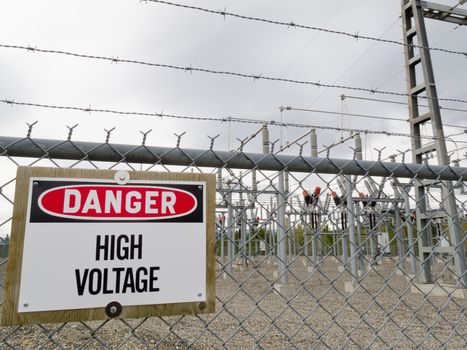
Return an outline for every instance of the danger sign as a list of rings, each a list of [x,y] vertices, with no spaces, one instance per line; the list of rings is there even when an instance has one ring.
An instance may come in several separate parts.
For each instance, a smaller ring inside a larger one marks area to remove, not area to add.
[[[25,196],[23,222],[15,222],[10,244],[21,247],[21,256],[12,256],[9,261],[3,324],[19,324],[40,322],[97,319],[113,317],[136,317],[187,313],[187,306],[195,312],[214,312],[214,257],[209,246],[215,244],[213,230],[214,213],[208,217],[208,211],[214,211],[214,200],[210,201],[210,184],[215,182],[212,176],[196,174],[166,174],[135,172],[123,174],[127,181],[117,181],[115,171],[78,170],[60,169],[34,168],[19,168],[17,185],[27,187],[26,191],[17,190],[17,196]]]
[[[114,220],[118,221],[127,220],[148,220],[163,219],[186,216],[198,208],[197,190],[190,192],[171,187],[145,186],[119,186],[98,184],[90,185],[73,185],[54,187],[42,193],[38,199],[38,208],[44,213],[55,217],[85,220]]]

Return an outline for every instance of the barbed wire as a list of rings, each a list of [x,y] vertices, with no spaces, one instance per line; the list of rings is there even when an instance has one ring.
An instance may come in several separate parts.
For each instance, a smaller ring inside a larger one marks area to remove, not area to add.
[[[282,26],[289,28],[297,28],[316,31],[343,36],[357,40],[361,39],[366,40],[395,45],[421,49],[426,49],[450,54],[461,55],[467,58],[467,52],[434,47],[426,47],[414,44],[408,45],[403,42],[395,40],[372,37],[367,35],[361,35],[359,32],[351,33],[343,31],[330,29],[314,26],[305,25],[293,22],[285,22],[264,18],[244,15],[228,12],[225,10],[214,10],[201,7],[182,4],[161,0],[140,0],[140,2],[149,2],[167,5],[175,7],[199,11],[201,12],[220,15],[223,17],[230,17],[259,22]]]
[[[30,46],[3,44],[0,43],[0,48],[4,48],[24,50],[30,52],[36,52],[69,56],[90,59],[106,61],[113,63],[122,63],[135,64],[153,67],[163,68],[189,72],[198,72],[244,78],[256,80],[260,80],[281,82],[302,85],[314,86],[320,88],[330,88],[363,92],[368,92],[371,94],[378,94],[398,96],[411,97],[411,94],[399,92],[379,90],[375,88],[367,88],[341,85],[321,83],[320,81],[310,81],[287,78],[268,76],[261,74],[249,74],[237,72],[204,68],[189,66],[182,66],[170,64],[159,63],[130,59],[98,55],[92,55],[60,50],[48,49],[43,49]],[[455,102],[467,104],[467,100],[448,98],[430,98],[442,101]],[[425,99],[431,99],[426,96],[412,95]]]
[[[378,130],[362,129],[346,128],[298,123],[282,122],[271,120],[265,120],[234,117],[202,117],[170,114],[162,112],[158,113],[157,112],[153,113],[133,111],[122,111],[114,109],[104,109],[92,108],[91,106],[85,107],[55,105],[25,102],[20,102],[9,99],[1,99],[0,102],[12,106],[24,106],[42,108],[64,110],[82,111],[88,113],[105,113],[119,115],[145,116],[163,118],[178,119],[200,121],[214,121],[224,123],[229,122],[249,124],[268,125],[282,127],[311,128],[325,130],[344,131],[352,133],[374,134],[378,134],[382,135],[412,138],[411,134],[393,132]],[[428,136],[419,136],[425,139],[436,140],[436,137]],[[460,141],[457,143],[467,143],[467,141]]]

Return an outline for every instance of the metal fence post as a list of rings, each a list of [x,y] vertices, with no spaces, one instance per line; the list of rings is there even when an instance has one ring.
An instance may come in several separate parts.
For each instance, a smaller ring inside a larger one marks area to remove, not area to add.
[[[465,233],[463,234],[461,230],[460,222],[456,204],[456,200],[454,196],[454,189],[451,181],[442,181],[442,202],[447,214],[447,224],[451,247],[454,247],[451,251],[454,259],[454,271],[460,284],[463,288],[467,288],[467,269],[464,249]]]
[[[234,257],[234,239],[235,239],[234,235],[235,229],[234,213],[232,203],[232,192],[229,191],[227,194],[228,219],[227,232],[228,230],[228,240],[227,251],[228,259],[226,269],[228,273],[232,273],[232,265]],[[229,190],[231,189],[230,184],[227,189]]]
[[[408,240],[408,246],[410,258],[411,270],[413,276],[417,275],[416,255],[415,248],[415,244],[413,234],[413,230],[412,213],[410,209],[410,203],[409,199],[408,188],[402,188],[401,194],[404,200],[405,211],[406,219],[405,221],[407,230]]]
[[[405,254],[406,256],[403,237],[403,231],[402,229],[403,227],[398,203],[395,203],[394,207],[395,215],[395,235],[397,244],[399,261],[399,266],[401,267],[405,267]]]
[[[277,207],[277,242],[278,250],[277,254],[278,260],[278,275],[280,276],[280,280],[281,284],[286,285],[288,284],[288,279],[287,268],[288,264],[287,261],[286,243],[287,237],[285,229],[285,200],[284,177],[284,171],[280,171],[278,175],[278,184]]]
[[[348,223],[350,246],[350,262],[352,281],[355,285],[359,282],[357,267],[358,258],[357,253],[356,230],[355,224],[355,220],[354,203],[352,198],[353,188],[353,183],[350,175],[345,175],[346,183],[347,208],[348,216]]]

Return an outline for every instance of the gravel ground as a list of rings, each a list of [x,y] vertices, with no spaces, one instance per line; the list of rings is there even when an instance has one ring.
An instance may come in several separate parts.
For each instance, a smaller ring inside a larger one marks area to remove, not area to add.
[[[360,288],[353,294],[344,292],[344,283],[350,281],[350,274],[338,272],[337,262],[329,257],[317,272],[309,273],[302,260],[298,258],[290,267],[289,284],[296,286],[293,297],[289,298],[274,293],[273,286],[276,281],[274,273],[277,269],[273,262],[261,261],[244,271],[236,268],[231,276],[225,275],[223,270],[217,271],[217,313],[205,316],[188,316],[78,323],[59,324],[10,328],[0,328],[0,349],[76,349],[146,349],[150,348],[165,349],[251,349],[255,348],[272,349],[388,349],[412,349],[417,347],[423,349],[467,349],[467,333],[466,300],[443,297],[428,296],[410,293],[411,283],[402,275],[396,275],[395,262],[388,259],[376,269],[363,276]]]

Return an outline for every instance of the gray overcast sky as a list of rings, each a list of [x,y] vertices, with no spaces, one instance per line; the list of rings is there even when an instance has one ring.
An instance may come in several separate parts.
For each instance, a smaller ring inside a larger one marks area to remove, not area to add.
[[[107,1],[36,1],[3,1],[0,7],[0,44],[29,45],[33,47],[151,62],[272,76],[402,92],[406,91],[402,46],[378,43],[308,30],[290,28],[194,11],[156,3],[133,0]],[[403,118],[407,118],[407,109],[403,106],[355,100],[340,101],[341,94],[406,101],[403,97],[389,97],[349,91],[216,75],[197,72],[192,73],[161,68],[80,58],[12,49],[0,48],[0,99],[11,99],[15,101],[145,112],[163,112],[172,114],[215,117],[238,117],[280,121],[279,105]],[[147,144],[169,146],[176,144],[174,133],[187,132],[182,142],[184,147],[203,148],[208,146],[207,135],[221,134],[215,148],[226,149],[255,130],[260,126],[233,124],[225,123],[190,121],[51,110],[0,104],[3,136],[25,136],[26,122],[39,121],[33,132],[35,137],[63,139],[67,135],[66,125],[80,124],[73,135],[75,140],[103,141],[105,136],[104,128],[117,127],[111,140],[122,143],[140,143],[140,131],[152,130]],[[259,1],[245,0],[225,1],[204,0],[200,1],[174,0],[179,3],[282,21],[286,21],[401,41],[400,0]],[[467,99],[467,60],[463,56],[432,52],[439,97]],[[286,111],[282,116],[284,121],[320,125],[395,131],[409,133],[408,123],[326,115],[306,112]],[[467,51],[467,28],[427,19],[430,45],[463,52]],[[387,147],[384,156],[409,147],[409,139],[404,138],[368,135],[363,141],[367,159],[374,159],[373,147]],[[466,126],[465,113],[444,112],[444,123]],[[319,146],[337,141],[343,134],[333,131],[318,131]],[[288,127],[283,131],[285,139],[293,139],[308,130]],[[347,144],[332,151],[331,156],[345,158],[352,154]],[[246,149],[253,152],[261,152],[259,140]],[[467,108],[467,104],[441,103],[444,107]],[[280,130],[271,126],[271,139],[279,137]],[[445,135],[457,133],[462,129],[445,128]],[[457,0],[444,0],[437,2],[453,6]],[[455,136],[456,140],[467,141],[465,136]]]
[[[402,92],[406,91],[402,46],[379,43],[295,28],[289,28],[217,15],[137,0],[21,1],[3,0],[0,5],[0,44],[18,45],[174,65],[236,72]],[[190,116],[250,118],[311,124],[391,131],[409,133],[408,123],[290,111],[279,113],[280,106],[365,114],[389,117],[408,118],[405,106],[347,99],[341,102],[340,94],[387,99],[385,95],[373,95],[342,90],[207,74],[198,72],[193,73],[139,65],[118,63],[12,49],[0,48],[0,98],[23,102],[155,113],[160,112]],[[105,128],[117,127],[111,138],[112,142],[138,144],[142,141],[140,131],[153,130],[147,141],[148,145],[175,146],[175,133],[187,132],[182,141],[183,147],[206,148],[210,144],[207,135],[221,134],[214,148],[223,150],[238,145],[236,138],[244,138],[260,127],[252,125],[137,117],[13,106],[0,103],[1,136],[26,136],[26,122],[40,121],[33,130],[33,137],[63,139],[67,136],[66,126],[78,125],[72,139],[99,142],[105,141]],[[347,0],[307,1],[243,0],[228,1],[210,0],[173,0],[180,3],[246,15],[332,29],[401,41],[400,0]],[[467,99],[467,58],[462,56],[432,52],[439,97]],[[467,53],[467,28],[427,19],[430,45]],[[387,147],[382,158],[410,147],[409,138],[363,135],[364,157],[375,160],[374,148]],[[337,141],[348,133],[318,130],[319,148]],[[466,126],[465,113],[443,111],[444,123]],[[0,183],[5,184],[14,177],[16,165],[4,159]],[[11,202],[0,196],[0,223],[11,217]],[[332,149],[331,157],[346,158],[351,157],[350,143]],[[308,129],[283,128],[284,140],[293,140]],[[261,152],[260,140],[255,140],[245,150],[252,152]],[[14,181],[2,188],[3,194],[13,198]],[[270,126],[271,140],[280,138],[280,128]],[[467,109],[467,104],[442,102],[442,106]],[[10,221],[0,225],[0,235],[8,234]],[[445,135],[459,133],[463,129],[445,128]],[[464,158],[466,147],[453,156]],[[454,6],[456,0],[437,1]],[[466,142],[467,137],[460,135],[453,139]],[[448,141],[448,149],[455,149],[455,144]],[[405,98],[390,97],[394,100],[406,102]],[[52,165],[43,160],[39,165]]]

